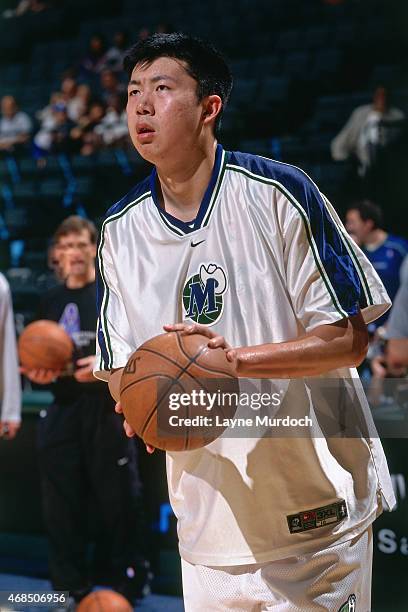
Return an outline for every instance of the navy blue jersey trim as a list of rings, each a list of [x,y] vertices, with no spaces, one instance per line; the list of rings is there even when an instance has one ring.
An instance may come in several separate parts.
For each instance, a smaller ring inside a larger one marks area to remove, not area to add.
[[[198,213],[194,220],[187,222],[182,221],[165,211],[160,205],[157,190],[157,171],[155,167],[150,176],[150,188],[153,200],[163,221],[168,228],[178,235],[185,235],[193,232],[200,228],[207,214],[212,197],[217,185],[219,186],[219,177],[222,170],[221,166],[223,157],[223,151],[222,146],[218,144],[216,149],[215,160],[211,178],[200,205]]]
[[[341,309],[349,315],[357,314],[359,308],[366,308],[369,304],[361,284],[356,264],[350,255],[338,228],[329,214],[319,191],[310,179],[299,169],[290,165],[252,155],[232,152],[227,169],[233,169],[231,165],[253,174],[252,179],[275,185],[306,218],[308,222],[305,226],[315,259],[330,294],[332,295],[331,284]],[[324,269],[322,270],[313,248],[311,238],[316,246],[319,258]],[[330,281],[330,285],[325,280],[325,274]],[[250,179],[252,174],[246,174]],[[309,237],[309,227],[311,234]]]
[[[150,191],[146,191],[149,185],[148,179],[140,183],[123,198],[108,210],[100,234],[97,251],[96,266],[96,303],[98,316],[97,331],[97,338],[101,353],[101,357],[99,366],[101,370],[111,370],[113,362],[113,353],[110,339],[107,319],[106,315],[109,298],[109,286],[105,278],[102,251],[104,246],[105,236],[105,228],[107,224],[125,215],[127,211],[150,196]]]

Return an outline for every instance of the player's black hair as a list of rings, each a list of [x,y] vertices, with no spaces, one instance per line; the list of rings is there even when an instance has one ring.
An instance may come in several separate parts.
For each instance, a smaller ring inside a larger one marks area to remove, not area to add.
[[[137,64],[150,64],[155,60],[161,57],[169,57],[185,62],[187,73],[197,81],[197,94],[199,102],[208,95],[216,94],[221,97],[222,103],[222,108],[215,122],[215,134],[219,131],[221,115],[228,101],[231,92],[233,81],[231,72],[223,56],[213,45],[198,38],[181,33],[156,33],[138,42],[128,50],[124,58],[124,68],[130,79],[133,70]]]
[[[356,210],[359,212],[360,216],[363,221],[367,221],[369,220],[373,222],[373,229],[383,228],[383,213],[381,207],[375,203],[369,200],[362,200],[354,203],[350,206],[348,210]]]

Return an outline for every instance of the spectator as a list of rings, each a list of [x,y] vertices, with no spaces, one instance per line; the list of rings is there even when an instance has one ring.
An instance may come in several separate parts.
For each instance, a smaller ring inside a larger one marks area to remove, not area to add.
[[[123,69],[123,59],[128,46],[128,33],[124,30],[119,30],[115,32],[113,39],[113,44],[108,50],[105,57],[105,68],[111,70],[115,72],[121,72]]]
[[[10,290],[7,281],[4,276],[0,273],[0,404],[1,408],[0,413],[0,437],[13,440],[20,426],[21,418],[21,389],[16,346],[16,341],[13,312]]]
[[[71,77],[65,77],[62,82],[61,87],[61,92],[62,98],[66,105],[68,118],[75,123],[83,113],[85,109],[85,104],[83,98],[78,95],[78,87],[75,79]]]
[[[73,215],[65,220],[56,231],[53,242],[58,277],[64,281],[43,295],[38,317],[53,320],[63,326],[72,339],[75,347],[75,370],[73,374],[61,377],[61,372],[46,370],[23,370],[32,382],[43,385],[50,384],[55,400],[40,420],[38,436],[39,465],[41,473],[44,517],[49,539],[50,573],[53,586],[56,590],[70,591],[70,595],[78,602],[89,592],[94,584],[106,584],[125,595],[133,605],[142,592],[148,576],[148,569],[143,550],[143,529],[141,515],[141,489],[138,471],[137,447],[124,436],[121,418],[113,412],[113,402],[105,385],[93,378],[92,369],[95,358],[96,301],[95,266],[97,231],[91,222]],[[89,540],[87,515],[90,500],[96,504],[95,523],[97,527],[97,540],[93,555],[94,575],[88,575],[87,544]]]
[[[389,206],[399,195],[405,184],[406,162],[405,142],[403,136],[405,129],[405,117],[403,112],[396,108],[390,106],[390,98],[388,90],[384,87],[378,87],[375,91],[372,104],[359,107],[353,112],[348,122],[332,142],[332,155],[335,160],[344,160],[352,157],[356,162],[357,170],[356,174],[357,184],[353,187],[354,191],[358,190],[362,198],[374,199],[383,206]]]
[[[77,96],[81,101],[81,106],[82,110],[77,120],[81,117],[87,114],[89,110],[92,98],[92,94],[90,86],[84,83],[79,85],[78,84],[77,92]]]
[[[44,153],[50,150],[52,143],[52,133],[55,128],[57,123],[55,114],[59,104],[63,104],[63,100],[61,92],[53,92],[50,97],[49,104],[41,110],[37,112],[36,117],[40,122],[40,128],[33,138],[35,153],[35,157],[43,157]]]
[[[98,34],[94,34],[89,41],[88,53],[82,60],[80,64],[80,76],[84,78],[85,80],[99,74],[103,69],[106,63],[106,45],[104,37]]]
[[[27,114],[19,110],[16,100],[13,96],[7,95],[1,99],[1,112],[2,116],[0,120],[0,151],[15,153],[29,141],[32,128],[32,124],[31,120]]]
[[[48,153],[70,153],[73,147],[70,134],[75,125],[68,116],[67,107],[64,101],[59,101],[51,107],[51,114],[46,113],[46,118],[41,128],[34,138],[34,144],[36,148],[35,155],[38,158],[42,158]]]
[[[101,93],[101,99],[107,104],[112,96],[118,94],[123,94],[126,89],[125,85],[119,82],[117,75],[114,71],[106,69],[102,71],[100,79]]]
[[[88,115],[81,117],[77,125],[71,131],[70,135],[74,145],[74,149],[78,151],[83,155],[90,155],[94,153],[98,145],[99,140],[94,132],[94,128],[101,122],[105,114],[105,106],[100,102],[94,102],[91,106]]]
[[[39,13],[49,8],[50,8],[49,3],[43,0],[20,0],[16,8],[7,10],[3,13],[3,17],[7,18],[14,17],[18,17],[26,14],[35,13],[33,14]]]
[[[105,115],[100,122],[94,129],[95,134],[100,137],[100,146],[112,146],[120,144],[128,140],[128,135],[127,118],[123,96],[116,94],[111,96],[110,101]]]
[[[331,143],[332,158],[337,161],[345,160],[354,155],[358,161],[358,172],[361,177],[365,176],[370,168],[377,164],[379,154],[397,140],[401,133],[402,123],[405,117],[403,112],[395,107],[391,107],[389,103],[390,96],[388,91],[385,87],[381,86],[375,89],[372,104],[364,105],[355,109],[344,127]]]
[[[150,36],[150,32],[149,28],[145,27],[144,27],[140,29],[138,35],[138,39],[141,41],[145,40]]]
[[[382,212],[381,208],[372,202],[365,200],[351,205],[346,214],[346,228],[359,245],[377,272],[384,284],[391,299],[395,298],[400,282],[400,269],[403,261],[408,252],[408,240],[388,233],[383,228]],[[377,326],[383,324],[387,318],[387,314],[375,322]]]

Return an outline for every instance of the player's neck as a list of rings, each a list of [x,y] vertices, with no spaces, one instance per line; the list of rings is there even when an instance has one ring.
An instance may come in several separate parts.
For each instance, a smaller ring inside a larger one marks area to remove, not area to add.
[[[70,289],[80,289],[86,286],[86,285],[95,281],[95,271],[94,267],[87,269],[87,272],[81,275],[70,275],[66,278],[65,283],[66,287]]]
[[[181,220],[188,221],[195,219],[212,174],[215,158],[217,141],[213,140],[206,145],[192,152],[181,162],[171,164],[157,168],[159,183],[158,193],[161,206],[169,213]]]
[[[377,248],[383,244],[389,235],[382,229],[374,229],[368,236],[365,242],[365,247],[369,250],[373,250]]]

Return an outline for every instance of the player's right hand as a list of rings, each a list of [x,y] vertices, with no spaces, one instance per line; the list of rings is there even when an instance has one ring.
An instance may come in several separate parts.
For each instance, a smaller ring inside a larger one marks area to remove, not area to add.
[[[128,422],[127,422],[125,418],[123,424],[124,430],[125,432],[128,437],[133,437],[137,434],[136,433]],[[122,410],[120,402],[118,402],[115,406],[115,412],[119,414],[123,414],[123,410]],[[154,452],[155,448],[150,445],[146,444],[146,449],[149,454],[151,454]]]
[[[29,380],[37,384],[44,385],[50,384],[56,380],[61,374],[61,370],[35,369],[28,369],[20,366],[20,372],[26,376]]]

